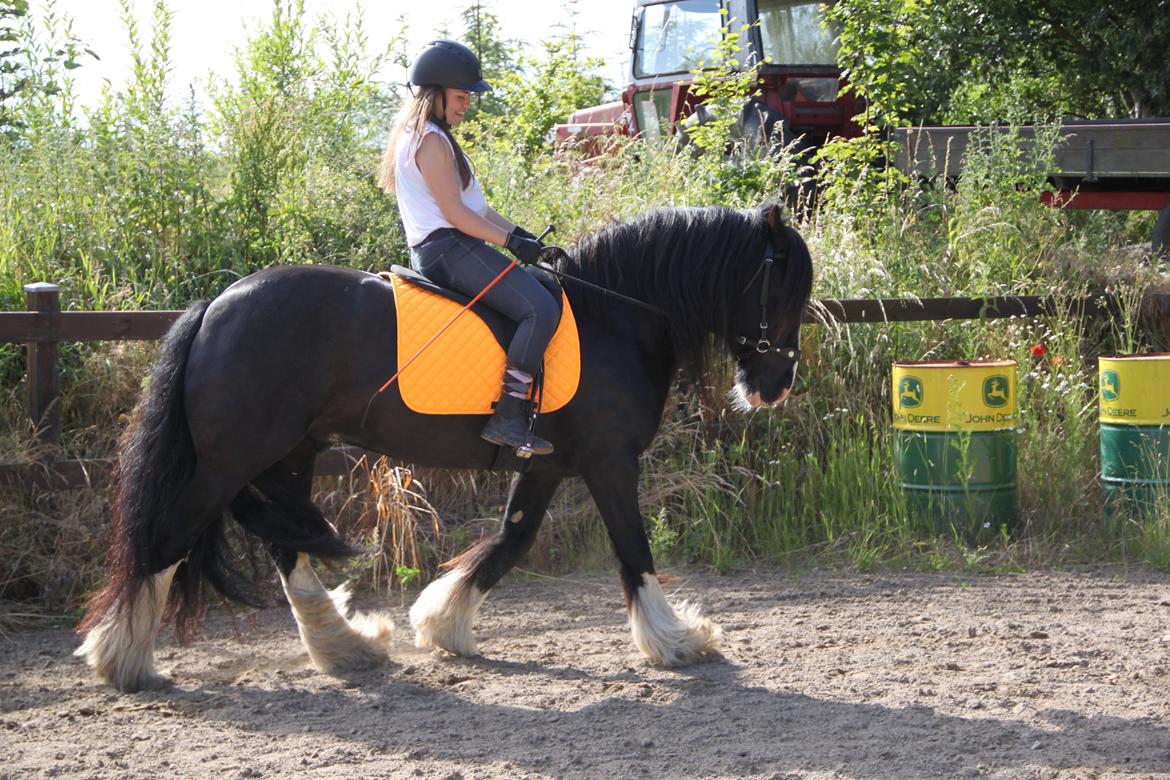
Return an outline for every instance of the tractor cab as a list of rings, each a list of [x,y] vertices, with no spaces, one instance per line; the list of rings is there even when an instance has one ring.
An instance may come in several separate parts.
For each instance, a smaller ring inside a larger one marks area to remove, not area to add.
[[[819,146],[829,135],[857,135],[858,129],[850,120],[857,111],[852,95],[841,95],[841,74],[837,62],[836,32],[826,26],[823,2],[806,0],[637,0],[630,28],[631,78],[619,101],[575,112],[566,124],[553,128],[558,140],[593,139],[609,134],[640,135],[654,142],[674,134],[678,122],[692,114],[698,102],[690,93],[692,72],[713,60],[724,26],[736,31],[748,23],[750,27],[740,35],[739,63],[760,64],[758,91],[752,100],[769,119],[769,130],[779,120],[786,138],[802,137],[805,146]]]

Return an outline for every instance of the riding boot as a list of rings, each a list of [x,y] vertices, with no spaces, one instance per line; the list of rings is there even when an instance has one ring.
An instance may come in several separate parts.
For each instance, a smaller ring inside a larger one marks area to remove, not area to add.
[[[502,396],[496,406],[494,413],[481,433],[481,437],[494,444],[515,449],[519,453],[545,455],[553,452],[553,446],[548,442],[536,436],[529,430],[528,423],[529,396],[533,375],[508,365],[505,370]]]

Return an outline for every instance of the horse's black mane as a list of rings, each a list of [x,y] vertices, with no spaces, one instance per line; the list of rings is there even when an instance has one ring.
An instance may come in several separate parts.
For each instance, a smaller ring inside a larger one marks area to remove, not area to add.
[[[570,249],[562,270],[665,310],[676,356],[691,375],[703,374],[709,366],[713,344],[710,334],[715,333],[717,342],[740,334],[731,332],[746,290],[760,271],[769,229],[765,219],[768,209],[744,211],[714,206],[698,208],[665,208],[613,224],[591,234]],[[804,309],[812,279],[811,259],[800,236],[786,226],[781,232],[788,237],[782,246],[775,246],[778,262],[771,286],[782,290],[778,309],[772,309],[774,332],[787,333],[794,330]],[[613,316],[625,311],[645,311],[592,291],[565,282],[575,309],[593,316]]]

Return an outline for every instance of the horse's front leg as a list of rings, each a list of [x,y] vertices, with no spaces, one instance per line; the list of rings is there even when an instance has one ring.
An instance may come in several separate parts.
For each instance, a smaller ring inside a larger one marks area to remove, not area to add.
[[[279,575],[303,644],[315,666],[325,674],[338,675],[373,668],[388,662],[389,643],[394,626],[388,614],[353,612],[349,605],[351,593],[347,584],[327,591],[313,570],[308,555],[289,550],[273,549]]]
[[[604,521],[619,560],[621,578],[625,593],[632,637],[636,646],[655,666],[672,667],[695,662],[717,651],[721,637],[720,627],[701,615],[698,606],[684,602],[672,606],[663,592],[654,569],[651,551],[638,504],[637,486],[639,467],[635,456],[615,458],[607,462],[593,464],[584,477]]]
[[[410,621],[416,633],[416,646],[423,648],[440,649],[459,656],[475,656],[477,651],[472,625],[476,612],[488,593],[531,547],[549,505],[561,479],[529,473],[517,476],[514,480],[499,531],[470,548],[449,563],[450,571],[424,589],[410,611]]]

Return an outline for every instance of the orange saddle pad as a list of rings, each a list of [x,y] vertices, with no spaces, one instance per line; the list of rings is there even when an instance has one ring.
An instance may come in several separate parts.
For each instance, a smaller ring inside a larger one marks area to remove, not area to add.
[[[490,414],[501,392],[506,354],[487,325],[471,310],[461,316],[405,369],[396,381],[403,399],[410,409],[421,414]],[[392,280],[397,316],[397,366],[405,365],[460,310],[461,304],[393,275]],[[573,398],[578,387],[580,375],[580,353],[577,326],[568,300],[562,293],[563,311],[558,328],[545,353],[545,374],[540,411],[546,413],[561,408]]]

